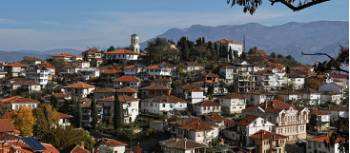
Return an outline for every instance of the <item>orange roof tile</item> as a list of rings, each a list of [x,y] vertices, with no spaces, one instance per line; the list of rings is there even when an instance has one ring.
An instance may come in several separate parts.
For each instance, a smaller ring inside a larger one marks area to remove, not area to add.
[[[90,85],[86,83],[78,81],[79,82],[74,82],[76,83],[69,84],[66,86],[64,87],[66,88],[81,89],[95,88],[94,87],[93,85]]]
[[[114,147],[119,146],[124,146],[128,145],[125,143],[114,139],[104,138],[102,141],[102,143],[108,146]]]
[[[262,140],[269,139],[277,140],[280,139],[287,139],[287,137],[283,135],[278,134],[269,132],[270,131],[261,130],[259,131],[254,134],[250,136],[250,138],[255,140],[259,140],[264,139]]]
[[[242,44],[240,43],[235,41],[227,38],[222,38],[224,39],[221,39],[217,41],[216,42],[216,43],[225,44],[230,44],[228,43],[237,44]]]
[[[42,153],[59,153],[59,150],[52,145],[50,144],[43,143],[41,144],[45,147],[45,151]]]
[[[107,52],[105,53],[110,55],[115,54],[126,54],[133,55],[137,55],[139,54],[130,50],[122,49],[118,49],[120,50],[115,50]]]
[[[116,89],[117,94],[118,93],[135,93],[139,92],[135,89],[130,87],[122,87],[124,88]]]
[[[139,82],[140,80],[138,77],[126,75],[124,75],[118,78],[114,79],[113,78],[113,82]]]
[[[198,86],[196,86],[191,84],[187,84],[183,86],[182,85],[182,89],[186,91],[197,92],[204,91]]]
[[[193,119],[188,119],[183,122],[180,126],[181,129],[183,129],[191,131],[206,131],[211,130],[214,128],[211,125],[198,119],[191,118]]]
[[[163,102],[170,103],[185,103],[187,102],[183,99],[176,97],[172,95],[168,96],[166,95],[162,95],[164,96],[160,96],[152,98],[146,99],[145,101],[160,103],[159,102],[165,103]]]
[[[116,68],[112,68],[110,67],[108,68],[101,68],[101,73],[104,74],[116,74],[121,72],[122,71]]]
[[[78,145],[77,145],[69,152],[72,153],[89,153],[91,152]]]
[[[0,99],[0,103],[39,103],[39,101],[29,98],[25,98],[20,96],[12,96],[14,97],[3,98],[5,99]]]
[[[308,140],[310,141],[323,143],[326,142],[330,142],[330,137],[326,135],[318,135],[320,136],[315,136],[309,139]],[[340,136],[336,136],[336,143],[344,143],[346,142],[346,138]]]
[[[11,119],[0,119],[0,133],[7,132],[11,132],[15,131],[15,126],[12,124]]]
[[[238,126],[240,126],[244,127],[248,125],[255,120],[257,120],[255,119],[259,117],[252,115],[246,115],[244,118],[240,119],[237,123]]]
[[[16,62],[18,63],[10,63],[5,65],[5,67],[26,67],[27,65],[22,63]]]
[[[216,106],[220,106],[220,104],[216,102],[209,100],[205,100],[203,101],[194,105],[204,107]]]

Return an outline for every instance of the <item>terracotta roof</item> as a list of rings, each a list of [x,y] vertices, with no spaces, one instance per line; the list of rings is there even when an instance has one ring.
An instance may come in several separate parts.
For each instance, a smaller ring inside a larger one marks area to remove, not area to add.
[[[59,150],[52,145],[50,144],[42,143],[42,144],[45,148],[44,152],[42,153],[59,153]]]
[[[268,69],[261,70],[254,73],[254,74],[259,75],[272,75],[273,74],[271,69],[266,68]]]
[[[7,132],[11,132],[15,131],[15,126],[12,124],[11,119],[0,119],[0,133]]]
[[[271,100],[273,101],[265,102],[263,103],[259,105],[259,106],[267,112],[277,113],[283,110],[290,109],[288,108],[292,107],[291,105],[285,102],[278,100]],[[267,104],[267,105],[264,104],[268,103]],[[265,107],[266,106],[268,107]]]
[[[214,122],[221,122],[225,120],[225,118],[219,114],[217,113],[211,113],[207,115],[205,115],[206,119],[207,119]]]
[[[58,58],[82,58],[80,57],[82,56],[73,54],[65,53],[59,53],[55,55],[53,55],[53,57]]]
[[[269,66],[273,68],[281,69],[285,67],[283,64],[277,63],[269,63]]]
[[[11,112],[6,112],[0,117],[3,119],[12,119],[12,118],[15,114],[15,112],[13,111],[9,111]]]
[[[123,142],[113,139],[105,138],[103,138],[102,142],[103,144],[111,147],[122,146],[127,146],[127,144]]]
[[[61,119],[66,119],[73,118],[73,116],[71,115],[59,112],[58,112],[60,120]]]
[[[182,86],[182,89],[186,91],[197,92],[204,91],[198,86],[190,84],[185,84],[187,85]]]
[[[172,139],[165,140],[160,142],[161,147],[162,146],[167,146],[165,147],[170,148],[184,150],[190,150],[194,149],[207,147],[203,144],[201,144],[196,142],[192,140],[183,139],[175,138],[170,138]]]
[[[133,69],[137,67],[136,65],[132,64],[133,65],[128,65],[123,67],[123,70]]]
[[[186,119],[179,127],[179,128],[191,131],[206,131],[211,130],[214,128],[209,124],[207,123],[202,121],[199,119],[193,118],[189,118],[191,119]]]
[[[139,82],[140,80],[138,77],[126,75],[124,75],[118,78],[114,79],[113,78],[113,82]]]
[[[326,142],[330,142],[330,137],[326,135],[318,135],[320,136],[315,136],[311,138],[308,139],[308,141],[318,142],[322,143]],[[346,142],[346,138],[340,136],[336,136],[336,143],[344,143]]]
[[[249,137],[254,140],[259,140],[264,139],[262,140],[269,139],[277,140],[280,139],[287,139],[287,137],[283,135],[278,134],[269,132],[270,131],[261,130],[259,131],[254,134],[250,136]]]
[[[102,74],[116,74],[121,72],[122,71],[116,68],[113,68],[109,67],[107,68],[101,68],[100,70]]]
[[[109,55],[116,54],[126,54],[133,55],[137,55],[139,54],[130,50],[122,49],[118,49],[120,50],[115,50],[107,52],[105,53]]]
[[[209,100],[205,100],[203,101],[194,105],[204,107],[216,106],[220,106],[220,104],[216,102]]]
[[[116,89],[117,94],[118,93],[137,93],[138,92],[135,88],[127,87],[122,87],[124,88]]]
[[[118,96],[119,101],[123,103],[131,102],[139,100],[131,96],[120,95],[122,96]],[[114,96],[107,96],[109,97],[104,97],[100,99],[99,100],[99,101],[106,102],[113,102],[115,100]]]
[[[246,115],[244,118],[240,119],[237,123],[238,126],[243,126],[244,127],[248,125],[259,117],[252,115]]]
[[[222,38],[224,39],[221,39],[217,41],[216,42],[216,43],[225,44],[230,44],[228,43],[237,44],[242,44],[240,43],[235,41],[227,38]]]
[[[32,85],[39,84],[37,83],[33,80],[25,78],[12,78],[8,80],[14,84],[25,85]]]
[[[148,86],[141,88],[144,90],[170,90],[171,88],[167,86],[159,84],[152,84]]]
[[[26,67],[27,65],[22,63],[16,62],[18,63],[9,63],[4,66],[6,67]]]
[[[155,69],[168,68],[172,67],[170,64],[163,62],[159,64],[153,64],[146,67],[146,69]]]
[[[79,82],[74,82],[76,83],[69,84],[66,86],[64,87],[66,88],[81,89],[95,88],[94,87],[93,85],[90,85],[86,83],[78,81]]]
[[[230,93],[226,95],[222,98],[225,99],[244,99],[245,97],[245,96],[238,93]]]
[[[176,97],[172,95],[168,96],[166,95],[162,95],[164,96],[160,96],[152,98],[147,99],[144,101],[150,102],[154,102],[158,103],[160,102],[164,103],[162,102],[171,103],[185,103],[187,102],[183,99]]]
[[[20,96],[12,96],[14,97],[3,98],[5,99],[0,99],[0,103],[39,103],[39,101],[29,98],[25,98]]]
[[[340,73],[331,73],[330,76],[331,78],[342,79],[349,79],[349,75],[348,74]]]
[[[77,145],[69,152],[72,153],[89,153],[91,152],[78,145]]]
[[[49,69],[54,69],[55,68],[51,63],[47,62],[43,62],[38,66]]]
[[[70,95],[66,93],[52,93],[52,97],[53,96],[57,98],[63,98],[61,99],[68,97],[70,97]]]

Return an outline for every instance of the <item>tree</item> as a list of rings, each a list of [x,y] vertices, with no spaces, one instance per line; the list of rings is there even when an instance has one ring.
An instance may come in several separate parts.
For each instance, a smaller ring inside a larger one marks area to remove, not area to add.
[[[115,47],[114,46],[110,46],[107,50],[107,51],[111,51],[115,50]]]
[[[114,102],[114,109],[113,124],[114,129],[117,129],[121,127],[121,122],[122,118],[121,120],[122,115],[121,110],[121,104],[120,102],[117,94],[115,94],[114,99],[115,99]]]
[[[22,133],[20,134],[24,136],[28,136],[32,135],[33,130],[33,126],[35,122],[35,119],[33,115],[32,110],[30,107],[19,107],[21,108],[17,111],[15,113],[13,117],[14,124],[17,129]]]
[[[298,0],[300,1],[292,0],[269,0],[270,4],[273,5],[276,3],[280,3],[284,5],[293,11],[299,11],[309,7],[331,0]],[[232,7],[236,5],[242,6],[243,8],[243,12],[245,13],[249,12],[250,14],[254,14],[254,13],[258,7],[262,4],[263,0],[227,0],[227,4],[231,6]]]
[[[97,113],[96,106],[96,102],[95,98],[92,98],[91,109],[91,115],[92,121],[91,125],[92,123],[92,128],[95,129],[96,129],[97,123]]]
[[[38,105],[40,106],[32,111],[36,121],[33,130],[34,135],[40,139],[40,140],[44,141],[48,141],[46,140],[45,140],[46,134],[50,132],[49,131],[58,126],[57,124],[59,119],[59,115],[55,108],[50,105],[46,104],[45,104]]]
[[[332,70],[342,72],[348,73],[350,72],[346,69],[344,67],[348,66],[349,62],[349,48],[347,48],[340,46],[340,51],[337,57],[333,57],[326,53],[321,52],[315,53],[306,53],[302,52],[302,55],[317,56],[325,56],[329,58],[329,60],[328,61],[320,62],[315,65],[315,70],[321,72],[334,71]]]
[[[152,63],[158,63],[164,61],[166,61],[174,63],[178,63],[179,57],[178,52],[176,49],[172,48],[171,47],[172,44],[168,42],[168,40],[164,38],[157,38],[149,42],[147,48],[144,50],[147,50],[148,54],[147,58],[146,56],[146,61]]]

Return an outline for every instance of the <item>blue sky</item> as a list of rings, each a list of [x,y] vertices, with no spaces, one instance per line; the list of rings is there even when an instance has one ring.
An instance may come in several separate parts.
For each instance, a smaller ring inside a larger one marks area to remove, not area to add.
[[[27,49],[44,50],[56,48],[67,48],[84,49],[91,47],[106,48],[111,45],[118,46],[125,46],[129,44],[129,35],[132,33],[138,33],[143,41],[163,33],[173,27],[184,28],[194,24],[209,25],[213,26],[226,24],[233,25],[254,22],[266,25],[271,25],[282,24],[288,22],[305,22],[321,20],[344,21],[348,21],[349,16],[348,12],[349,0],[332,0],[312,7],[299,12],[293,12],[287,8],[280,4],[270,5],[267,0],[263,0],[263,4],[254,15],[244,14],[241,7],[235,6],[232,8],[226,5],[226,0],[132,0],[54,0],[2,0],[0,7],[0,50],[18,50]]]

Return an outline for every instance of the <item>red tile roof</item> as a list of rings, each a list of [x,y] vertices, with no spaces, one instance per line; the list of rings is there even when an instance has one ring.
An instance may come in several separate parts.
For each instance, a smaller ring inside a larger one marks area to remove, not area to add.
[[[102,141],[103,144],[111,147],[122,146],[127,146],[127,144],[125,143],[114,139],[104,138]]]
[[[66,119],[73,118],[73,116],[71,115],[59,112],[58,112],[60,120],[61,119]]]
[[[201,148],[207,147],[203,144],[201,144],[196,142],[192,140],[183,139],[175,138],[170,138],[172,139],[165,140],[160,142],[161,147],[162,146],[166,146],[168,148],[184,150],[191,150]]]
[[[79,82],[74,82],[76,83],[69,84],[66,86],[64,87],[66,88],[81,89],[95,88],[94,87],[93,85],[90,85],[86,83],[78,81]]]
[[[188,119],[184,121],[183,122],[179,127],[182,129],[188,130],[191,131],[208,131],[213,129],[213,127],[209,124],[200,120],[201,119],[191,118],[189,119]]]
[[[15,131],[15,127],[12,123],[11,119],[0,119],[0,133],[7,132],[11,132]]]
[[[244,127],[248,125],[259,117],[252,115],[246,115],[244,118],[240,119],[237,123],[238,126],[240,126]]]
[[[80,57],[82,56],[73,54],[65,53],[59,53],[55,55],[52,56],[55,58],[82,58]]]
[[[292,107],[291,105],[285,102],[278,100],[271,100],[273,101],[265,102],[259,105],[262,108],[267,112],[277,113],[283,110],[290,109],[288,108]],[[267,102],[267,106],[266,104]]]
[[[130,50],[122,49],[118,49],[120,50],[115,50],[107,52],[106,53],[107,55],[120,54],[126,54],[133,55],[137,55],[139,54]]]
[[[78,145],[77,145],[69,152],[72,153],[89,153],[91,152]]]
[[[52,145],[50,144],[42,143],[42,144],[45,148],[44,152],[42,153],[59,153],[59,150]]]
[[[211,113],[207,115],[205,115],[206,119],[207,119],[214,122],[222,122],[226,119],[224,117],[217,113]]]
[[[152,84],[148,86],[141,88],[144,90],[170,90],[171,88],[167,86],[159,84]]]
[[[16,62],[18,63],[9,63],[4,66],[6,67],[26,67],[27,65],[22,63]]]
[[[20,96],[12,96],[14,97],[3,98],[5,99],[0,99],[0,103],[39,103],[39,101],[29,98],[25,98]]]
[[[262,140],[269,139],[277,140],[280,139],[287,139],[287,137],[283,135],[278,134],[269,132],[270,131],[261,130],[259,131],[254,134],[250,136],[249,137],[254,140],[259,140],[264,139]]]
[[[311,138],[307,139],[310,141],[322,143],[326,142],[330,142],[330,136],[326,135],[318,135],[320,136],[315,136]],[[346,138],[340,136],[336,136],[336,143],[344,143],[346,142]]]
[[[162,95],[164,96],[160,96],[152,98],[147,99],[144,101],[150,102],[154,102],[158,103],[160,102],[165,103],[163,102],[168,103],[185,103],[187,102],[183,99],[176,97],[172,95],[168,96],[166,95]]]
[[[118,96],[118,100],[123,103],[131,102],[136,101],[137,101],[137,99],[133,97],[129,96],[121,95],[122,96]],[[113,102],[115,100],[114,97],[115,96],[107,96],[109,97],[104,97],[100,99],[99,100],[99,101],[106,102]]]
[[[186,91],[197,92],[204,91],[198,86],[196,86],[191,84],[187,84],[183,86],[182,85],[182,89]]]
[[[102,68],[100,69],[102,74],[116,74],[121,72],[122,71],[116,68],[113,68],[109,67],[107,68]]]
[[[126,75],[124,75],[120,77],[113,80],[113,82],[140,82],[141,81],[138,77]]]
[[[116,89],[117,94],[118,93],[135,93],[139,92],[135,89],[130,87],[122,87],[124,88]]]

